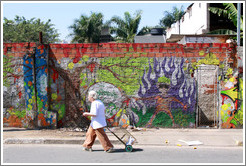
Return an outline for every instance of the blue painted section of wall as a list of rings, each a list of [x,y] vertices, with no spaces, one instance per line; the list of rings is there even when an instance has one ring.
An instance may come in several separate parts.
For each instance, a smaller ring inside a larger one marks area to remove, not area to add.
[[[34,83],[33,70],[33,57],[32,59],[31,55],[25,55],[23,58],[23,63],[24,81],[25,99],[26,114],[26,118],[30,120],[30,121],[34,120],[35,113],[34,113],[35,99]]]
[[[36,47],[35,61],[36,81],[37,93],[38,113],[38,126],[43,127],[49,126],[53,125],[56,121],[56,117],[55,113],[49,111],[48,108],[48,95],[47,91],[48,87],[48,75],[47,60],[48,52],[44,46],[45,45],[42,45],[37,48]]]
[[[42,45],[36,48],[35,49],[35,56],[34,54],[35,62],[36,86],[34,83],[33,68],[34,60],[32,56],[33,55],[28,55],[24,56],[23,61],[24,80],[25,94],[26,114],[26,118],[32,121],[37,117],[38,127],[46,127],[54,125],[56,122],[56,113],[48,111],[48,95],[47,91],[48,87],[47,81],[48,79],[47,56],[48,56],[46,48]],[[36,95],[37,99],[35,98],[35,85],[38,93]],[[37,101],[37,109],[35,109],[36,103]]]
[[[44,113],[45,110],[48,110],[47,105],[48,100],[47,93],[47,53],[46,49],[45,49],[41,46],[36,49],[35,60],[36,79],[37,94],[38,102],[38,112],[40,113]]]

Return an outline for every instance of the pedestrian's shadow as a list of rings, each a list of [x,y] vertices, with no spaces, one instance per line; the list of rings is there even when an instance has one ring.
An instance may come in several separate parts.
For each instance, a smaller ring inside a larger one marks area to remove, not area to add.
[[[52,128],[48,126],[49,127],[45,127],[33,128],[7,128],[9,127],[3,128],[3,132],[8,132],[23,131],[40,131],[44,129],[54,130],[56,130]]]
[[[114,149],[114,153],[120,153],[124,152],[129,153],[143,151],[143,149],[139,148],[133,148],[131,152],[126,152],[126,150],[124,149]]]
[[[113,152],[110,153],[129,153],[143,151],[143,149],[139,148],[133,148],[131,152],[126,152],[126,150],[124,149],[114,149]],[[102,150],[92,150],[95,151],[104,151]]]
[[[2,130],[4,131],[2,132],[8,132],[21,131],[33,130],[35,129],[31,129],[19,128],[21,129],[16,128],[12,129],[13,128],[9,129],[7,128]]]

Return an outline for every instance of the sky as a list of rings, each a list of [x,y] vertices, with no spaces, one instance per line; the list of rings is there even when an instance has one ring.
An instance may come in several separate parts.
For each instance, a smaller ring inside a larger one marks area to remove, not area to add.
[[[14,19],[16,15],[23,16],[27,19],[35,18],[39,18],[45,22],[51,19],[51,22],[58,31],[60,35],[59,37],[61,40],[65,40],[69,42],[71,39],[67,36],[72,32],[68,27],[74,23],[74,20],[79,18],[82,14],[85,15],[90,16],[91,12],[101,12],[104,17],[104,22],[110,19],[114,16],[118,16],[123,18],[124,12],[128,11],[132,16],[138,10],[143,10],[141,21],[139,26],[139,30],[145,26],[155,26],[159,24],[160,19],[164,17],[164,11],[172,11],[173,7],[181,8],[182,5],[184,12],[192,2],[186,1],[181,2],[177,1],[139,1],[141,2],[133,1],[97,1],[99,2],[85,1],[46,1],[17,1],[15,2],[7,1],[2,3],[2,16],[8,19]]]

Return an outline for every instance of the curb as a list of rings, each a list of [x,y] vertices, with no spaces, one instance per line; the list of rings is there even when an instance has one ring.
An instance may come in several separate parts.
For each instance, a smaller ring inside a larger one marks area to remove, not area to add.
[[[82,145],[84,141],[83,139],[64,139],[38,138],[8,138],[3,141],[3,144],[73,144]],[[133,145],[142,146],[154,146],[173,147],[181,146],[186,147],[191,147],[191,146],[184,144],[177,144],[173,143],[169,144],[153,143],[141,143],[137,142]],[[197,146],[204,147],[243,147],[243,141],[240,141],[240,144],[227,144],[221,145],[223,144],[217,145],[210,145],[212,144],[207,145],[201,144],[203,145],[194,145],[194,147],[199,147]],[[115,145],[124,145],[118,140],[111,140],[111,143]],[[100,145],[100,144],[99,140],[95,140],[94,146],[95,145]]]
[[[36,139],[28,138],[8,138],[3,141],[3,144],[80,144],[82,145],[84,141],[84,140],[80,139],[82,140],[75,139],[77,140],[66,139],[68,140],[64,139],[48,139],[40,138]],[[114,144],[123,144],[120,141],[116,140],[111,140],[111,143]],[[93,144],[100,144],[99,140],[95,140],[95,143]]]

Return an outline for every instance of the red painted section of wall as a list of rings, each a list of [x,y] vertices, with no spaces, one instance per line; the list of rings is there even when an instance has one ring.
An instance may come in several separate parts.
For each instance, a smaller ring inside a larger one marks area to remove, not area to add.
[[[55,56],[58,59],[64,57],[74,58],[74,63],[77,63],[78,59],[85,55],[92,57],[108,57],[106,56],[114,57],[131,56],[136,57],[140,56],[149,57],[168,57],[172,56],[181,57],[192,57],[201,58],[206,56],[206,54],[202,55],[198,53],[201,51],[207,52],[209,48],[209,50],[215,54],[223,61],[227,54],[231,52],[227,43],[212,43],[214,44],[206,43],[188,43],[185,45],[174,43],[101,43],[97,44],[93,43],[89,44],[50,44],[50,49],[51,55]]]
[[[100,58],[107,57],[121,57],[128,56],[137,57],[141,56],[146,57],[169,57],[173,56],[177,57],[198,58],[202,58],[206,56],[206,52],[210,51],[216,55],[221,62],[226,58],[226,56],[231,54],[235,50],[227,43],[188,43],[184,45],[176,43],[97,43],[81,43],[79,44],[53,44],[45,45],[47,49],[49,45],[49,56],[57,59],[58,60],[65,57],[73,58],[73,63],[77,63],[81,57],[85,55],[91,57],[96,57]],[[25,55],[29,52],[33,52],[33,48],[37,46],[36,43],[4,43],[3,48],[4,54],[8,54],[8,48],[11,48],[10,52],[15,56],[20,57]],[[204,54],[198,54],[203,50]]]
[[[17,57],[21,57],[27,54],[28,53],[34,52],[33,51],[36,46],[37,48],[37,44],[36,43],[32,43],[25,42],[21,43],[3,43],[3,52],[5,56],[8,52],[12,54],[13,56]]]

